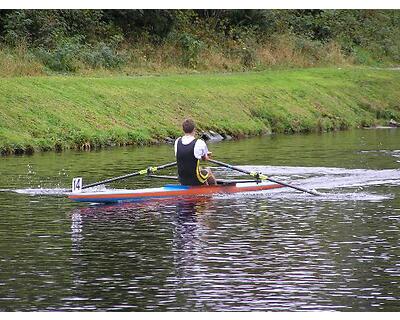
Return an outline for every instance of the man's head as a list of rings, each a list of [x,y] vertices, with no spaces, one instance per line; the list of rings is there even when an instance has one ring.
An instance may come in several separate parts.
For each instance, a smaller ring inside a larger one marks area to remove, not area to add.
[[[193,120],[191,119],[185,119],[182,124],[183,132],[184,130],[185,134],[190,134],[194,132],[195,128],[195,124]]]

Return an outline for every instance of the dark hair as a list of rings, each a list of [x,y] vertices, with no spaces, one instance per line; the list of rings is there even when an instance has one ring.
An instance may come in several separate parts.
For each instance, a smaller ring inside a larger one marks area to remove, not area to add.
[[[186,133],[192,133],[195,128],[195,124],[193,120],[191,119],[185,119],[182,124],[183,131]]]

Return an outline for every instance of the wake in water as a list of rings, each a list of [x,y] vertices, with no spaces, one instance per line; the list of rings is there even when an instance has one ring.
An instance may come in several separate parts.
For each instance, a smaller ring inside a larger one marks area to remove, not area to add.
[[[70,194],[71,193],[71,189],[61,188],[27,188],[25,189],[0,189],[0,191],[7,192],[13,192],[21,194],[25,194],[34,196],[35,195],[56,195],[65,196]],[[87,190],[92,192],[108,190],[114,190],[112,189],[108,189],[104,186],[96,186],[98,187],[88,188]]]
[[[383,154],[388,156],[396,158],[400,158],[400,150],[370,150],[366,151],[360,151],[360,153],[378,154],[379,155]],[[397,160],[395,161],[400,163],[400,160]]]
[[[307,189],[330,189],[344,187],[364,187],[374,185],[400,185],[400,170],[396,169],[380,170],[362,169],[326,168],[328,167],[290,167],[282,166],[278,167],[270,166],[244,166],[240,168],[252,171],[258,171],[272,177],[277,180],[296,182],[298,184]]]
[[[20,189],[10,190],[12,191],[20,194],[35,195],[66,195],[71,192],[70,191],[69,189],[57,188],[30,188],[26,189]]]
[[[268,201],[278,200],[276,201],[288,200],[323,201],[361,201],[378,202],[394,198],[393,194],[385,194],[387,195],[369,193],[356,191],[352,192],[318,192],[320,196],[314,196],[310,194],[302,192],[287,188],[283,189],[267,191],[250,192],[238,194],[222,194],[217,196],[218,199],[230,199],[249,198],[253,198],[268,199]]]
[[[319,167],[298,167],[276,166],[241,166],[240,168],[251,171],[257,171],[272,177],[276,180],[288,183],[312,191],[316,190],[321,196],[316,198],[331,201],[379,201],[393,198],[392,194],[374,194],[365,192],[364,189],[373,186],[384,185],[388,186],[391,185],[400,186],[400,170],[391,169],[387,170],[354,169]],[[290,188],[273,190],[254,193],[251,196],[264,197],[267,192],[270,198],[289,199],[311,199],[315,197],[309,194],[300,192]],[[219,171],[228,173],[227,169],[223,169]],[[234,195],[224,195],[224,197],[230,197]],[[229,174],[233,174],[230,170]],[[235,177],[238,174],[234,173]]]

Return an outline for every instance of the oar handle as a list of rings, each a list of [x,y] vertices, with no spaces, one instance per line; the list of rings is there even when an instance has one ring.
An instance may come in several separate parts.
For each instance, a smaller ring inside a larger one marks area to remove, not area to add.
[[[256,178],[256,179],[267,180],[284,186],[298,190],[304,192],[317,196],[321,195],[317,193],[309,190],[304,189],[300,187],[295,186],[279,181],[270,178],[260,173],[255,172],[251,172],[231,165],[217,160],[209,159],[208,160],[208,161],[230,169],[250,175]]]
[[[124,179],[131,177],[147,174],[153,173],[157,171],[158,170],[168,168],[176,165],[178,163],[176,162],[166,164],[155,167],[149,167],[145,169],[132,173],[108,179],[98,182],[90,184],[84,186],[80,189],[84,189],[104,184]]]

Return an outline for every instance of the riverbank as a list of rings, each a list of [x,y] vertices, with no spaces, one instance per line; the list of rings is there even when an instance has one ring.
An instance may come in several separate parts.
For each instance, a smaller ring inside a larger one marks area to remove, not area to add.
[[[391,119],[400,121],[400,71],[352,68],[316,68],[314,69],[281,70],[247,73],[149,76],[141,77],[102,77],[96,78],[69,76],[3,78],[0,83],[0,154],[25,153],[72,148],[87,149],[118,145],[159,143],[179,135],[181,121],[186,117],[194,117],[200,130],[211,130],[236,137],[274,132],[291,133],[343,129],[385,123]]]

